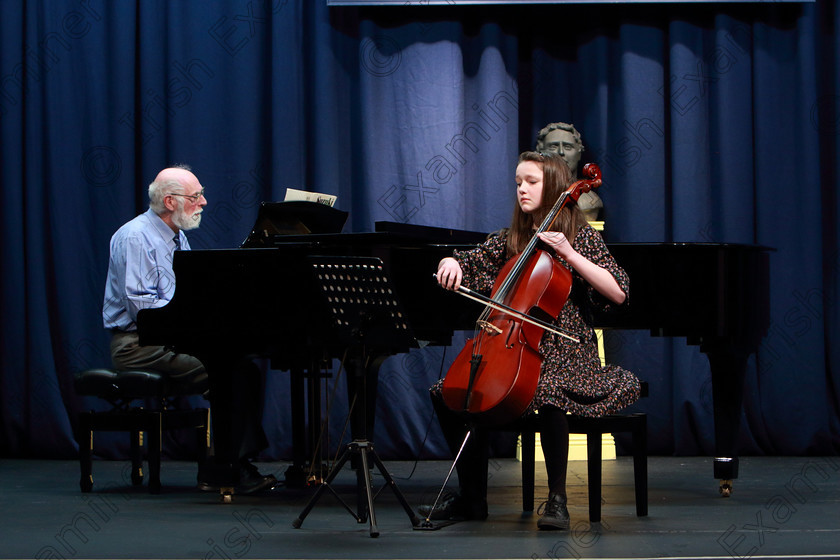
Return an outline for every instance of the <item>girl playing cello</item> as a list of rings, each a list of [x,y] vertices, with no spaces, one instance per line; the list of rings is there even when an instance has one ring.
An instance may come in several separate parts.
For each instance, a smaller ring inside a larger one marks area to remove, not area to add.
[[[549,495],[537,524],[540,529],[568,529],[570,522],[566,504],[566,476],[569,440],[569,431],[566,413],[594,417],[610,414],[632,403],[639,397],[640,383],[633,374],[616,366],[601,366],[590,310],[624,304],[629,288],[628,277],[611,256],[599,233],[588,224],[576,204],[564,206],[550,230],[537,234],[544,248],[549,249],[560,264],[572,272],[571,292],[554,324],[563,330],[580,336],[580,343],[547,331],[538,346],[542,362],[536,391],[528,412],[538,411],[541,420],[541,441],[546,462]],[[520,155],[515,176],[517,201],[511,227],[492,235],[481,245],[469,251],[457,252],[439,262],[437,277],[441,287],[456,291],[462,284],[477,292],[489,293],[505,263],[523,250],[558,198],[571,184],[571,175],[564,161],[557,155],[526,152]],[[485,430],[474,429],[457,464],[460,493],[445,500],[430,512],[431,506],[420,506],[420,513],[435,519],[458,518],[484,520],[487,516],[487,486],[488,444]],[[441,395],[442,380],[430,389],[440,426],[454,455],[458,450],[468,429],[464,417],[447,407]]]

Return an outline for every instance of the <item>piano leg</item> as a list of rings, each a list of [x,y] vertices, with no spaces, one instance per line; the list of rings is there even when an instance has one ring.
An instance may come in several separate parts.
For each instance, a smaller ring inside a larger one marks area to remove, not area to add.
[[[229,504],[232,500],[233,490],[240,482],[240,473],[242,466],[267,446],[267,440],[261,425],[263,392],[260,369],[250,360],[220,352],[199,356],[208,373],[209,392],[214,453],[212,459],[205,462],[202,469],[205,482],[219,487],[222,501]]]
[[[323,448],[328,440],[321,431],[328,428],[322,425],[321,406],[321,391],[322,369],[317,360],[305,367],[294,365],[290,368],[290,396],[292,431],[293,462],[284,473],[286,487],[302,488],[310,484],[315,485],[320,484],[326,474],[326,466],[321,463],[321,457],[328,455],[329,450]]]
[[[308,452],[307,445],[305,412],[306,414],[305,397],[306,392],[304,383],[305,375],[303,368],[292,368],[290,372],[290,396],[292,435],[292,465],[288,467],[284,474],[286,486],[300,488],[306,485],[306,471],[305,466]]]
[[[232,361],[224,356],[216,355],[199,357],[207,370],[208,376],[211,420],[213,440],[213,455],[203,468],[204,482],[220,487],[220,495],[223,502],[230,503],[234,488],[239,482],[239,471],[238,466],[239,450],[234,444],[234,405],[232,397],[234,388],[233,377],[234,365]]]
[[[714,477],[720,480],[719,491],[723,497],[729,497],[732,491],[733,482],[738,476],[737,440],[739,433],[743,399],[743,390],[747,360],[750,353],[738,348],[726,341],[711,343],[704,343],[702,350],[707,356],[710,362],[712,377],[714,409],[715,441]]]

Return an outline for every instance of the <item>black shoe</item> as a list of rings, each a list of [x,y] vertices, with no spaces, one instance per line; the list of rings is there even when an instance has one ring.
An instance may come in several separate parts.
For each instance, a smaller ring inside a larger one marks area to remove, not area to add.
[[[223,486],[222,482],[230,478],[230,469],[226,466],[220,465],[216,463],[213,457],[209,457],[199,462],[197,477],[197,485],[198,489],[208,492],[219,492],[221,486]]]
[[[243,460],[240,464],[240,478],[239,483],[236,487],[235,492],[243,494],[250,494],[273,488],[277,483],[276,478],[272,475],[265,476],[259,473],[257,467],[247,461]]]
[[[434,510],[431,505],[422,505],[418,507],[418,513],[424,518],[431,520],[485,520],[488,516],[487,500],[483,500],[468,501],[458,494],[453,492],[444,494],[438,502]]]
[[[567,530],[570,526],[570,517],[566,505],[566,497],[556,493],[550,493],[547,501],[542,503],[538,509],[538,514],[542,515],[537,522],[538,529],[559,530]]]
[[[235,487],[234,493],[246,494],[250,494],[271,488],[277,484],[277,480],[273,475],[263,476],[254,465],[244,460],[240,462],[239,471],[239,482]],[[203,491],[214,492],[219,492],[223,484],[218,483],[218,474],[214,477],[213,470],[209,463],[199,467],[198,480],[198,488]]]

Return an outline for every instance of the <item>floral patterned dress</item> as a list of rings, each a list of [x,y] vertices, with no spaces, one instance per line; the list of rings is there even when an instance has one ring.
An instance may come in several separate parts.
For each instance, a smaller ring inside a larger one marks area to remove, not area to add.
[[[635,402],[640,397],[640,382],[632,373],[614,365],[602,366],[598,355],[597,340],[592,324],[592,309],[608,309],[612,304],[573,271],[573,281],[571,293],[555,323],[562,329],[582,335],[583,342],[578,343],[549,332],[545,333],[539,346],[543,362],[537,389],[529,411],[534,411],[545,405],[553,405],[576,415],[595,417],[611,414]],[[453,256],[459,262],[464,274],[462,285],[489,295],[500,270],[505,263],[506,233],[504,230],[475,248],[467,251],[455,251]],[[599,233],[587,224],[578,229],[573,248],[587,259],[604,268],[612,274],[625,294],[629,294],[629,278],[612,257]],[[439,394],[442,380],[430,389]],[[563,266],[572,269],[562,258],[556,257]]]

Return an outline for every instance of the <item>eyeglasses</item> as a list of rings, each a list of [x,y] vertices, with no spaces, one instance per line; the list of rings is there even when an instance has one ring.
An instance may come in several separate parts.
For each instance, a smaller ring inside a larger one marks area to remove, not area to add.
[[[177,193],[167,193],[171,196],[179,196],[191,199],[195,204],[204,194],[206,189],[202,189],[199,193],[193,195],[189,195]]]

